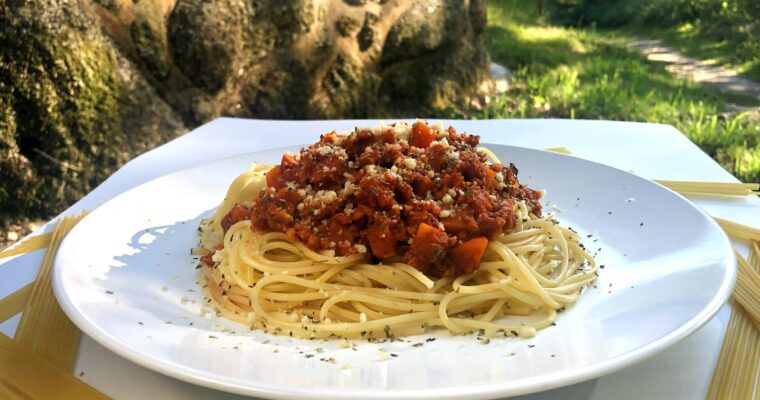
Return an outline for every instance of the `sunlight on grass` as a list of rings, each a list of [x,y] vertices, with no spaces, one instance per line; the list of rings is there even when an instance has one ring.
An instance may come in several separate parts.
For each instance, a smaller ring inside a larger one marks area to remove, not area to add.
[[[685,23],[680,26],[676,28],[676,32],[683,34],[691,32],[694,30],[694,25],[690,23]]]
[[[511,0],[492,0],[488,2],[489,25],[486,31],[486,43],[493,60],[513,68],[512,87],[509,92],[491,99],[480,116],[488,118],[511,118],[544,117],[623,120],[672,124],[739,178],[746,181],[760,181],[760,124],[751,121],[743,115],[731,116],[725,113],[725,97],[691,82],[676,78],[666,71],[663,63],[652,62],[626,47],[619,33],[611,31],[584,30],[552,26],[541,17],[534,3]],[[690,31],[684,27],[684,35]]]
[[[518,39],[530,44],[553,43],[562,43],[566,50],[568,49],[573,52],[582,54],[586,52],[586,48],[584,45],[575,35],[568,37],[568,29],[553,27],[525,27],[517,32]]]

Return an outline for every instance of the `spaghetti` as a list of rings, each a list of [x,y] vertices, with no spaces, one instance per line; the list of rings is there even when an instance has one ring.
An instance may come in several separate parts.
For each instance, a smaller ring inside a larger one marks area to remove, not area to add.
[[[347,207],[345,197],[333,214],[326,213],[329,223],[320,223],[304,216],[317,216],[331,204],[312,205],[308,195],[294,199],[296,219],[275,219],[279,209],[260,210],[267,196],[298,191],[307,183],[320,185],[312,175],[295,184],[288,180],[286,160],[278,167],[253,165],[232,183],[225,199],[212,216],[201,223],[201,246],[193,251],[202,258],[202,272],[205,294],[224,317],[266,332],[304,338],[383,338],[420,334],[433,327],[442,327],[458,335],[478,330],[484,337],[503,336],[533,337],[538,330],[554,324],[558,312],[576,301],[584,287],[595,281],[597,265],[585,250],[577,233],[556,223],[551,214],[541,216],[538,200],[542,192],[532,191],[517,183],[515,166],[503,167],[492,154],[490,164],[486,162],[486,152],[475,148],[477,138],[417,122],[354,132],[347,135],[325,134],[319,143],[301,151],[302,160],[311,153],[329,155],[366,132],[385,141],[380,148],[392,142],[403,146],[393,165],[409,167],[393,169],[398,181],[411,181],[411,177],[433,168],[433,187],[424,192],[416,190],[405,202],[393,203],[379,216],[365,209],[360,190],[372,191],[367,179],[376,179],[369,171],[381,168],[382,161],[361,165],[343,175],[355,177],[357,186],[347,197],[358,203],[356,209]],[[464,158],[477,153],[478,171],[498,171],[472,175],[451,188],[439,187],[451,170],[470,167],[449,155],[452,150]],[[333,237],[338,231],[322,228],[349,211],[354,218],[340,226],[350,231],[356,212],[364,212],[362,231],[356,230],[353,242],[339,244]],[[406,216],[379,236],[371,236],[379,217],[395,212]],[[432,168],[436,147],[449,145],[446,165]],[[488,194],[490,214],[477,214],[479,189]],[[298,227],[308,219],[318,226],[305,225],[314,236],[298,237]],[[420,144],[418,133],[422,124],[433,140]],[[345,164],[359,160],[348,153]],[[277,204],[284,208],[289,197],[283,197]],[[390,248],[387,241],[386,233],[394,235]],[[387,164],[383,182],[390,182]],[[332,143],[332,150],[323,150],[324,143]],[[366,146],[358,151],[363,156],[371,146]],[[420,212],[418,202],[430,205]],[[474,227],[469,221],[487,221]],[[489,235],[488,226],[498,230]],[[434,266],[426,259],[435,258]]]

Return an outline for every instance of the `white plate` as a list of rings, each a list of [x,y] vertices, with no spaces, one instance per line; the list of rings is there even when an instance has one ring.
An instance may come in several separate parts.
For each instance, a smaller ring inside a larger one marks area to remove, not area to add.
[[[595,286],[582,295],[578,303],[558,316],[557,326],[543,330],[533,339],[495,339],[483,345],[473,336],[455,336],[439,331],[393,343],[357,342],[357,349],[342,348],[335,342],[299,340],[263,334],[210,315],[198,315],[203,299],[197,284],[196,263],[188,251],[197,241],[197,225],[222,199],[231,180],[253,162],[277,163],[285,149],[271,150],[225,160],[166,175],[124,193],[94,211],[69,233],[57,254],[53,278],[54,291],[65,313],[88,335],[111,350],[143,366],[189,382],[231,392],[271,398],[478,398],[511,396],[550,389],[597,377],[633,364],[677,342],[707,322],[728,298],[735,278],[734,259],[728,239],[710,217],[677,194],[650,181],[607,166],[564,155],[508,146],[488,145],[503,161],[517,164],[522,182],[547,190],[547,212],[556,204],[558,220],[577,229],[603,266]],[[398,355],[382,361],[379,349]]]

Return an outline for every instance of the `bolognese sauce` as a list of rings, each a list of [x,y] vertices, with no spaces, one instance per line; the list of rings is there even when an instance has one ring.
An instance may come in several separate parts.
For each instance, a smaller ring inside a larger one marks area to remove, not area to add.
[[[399,123],[374,129],[357,129],[349,133],[339,134],[334,131],[321,136],[319,142],[301,150],[298,154],[286,153],[279,164],[266,174],[267,187],[250,203],[238,203],[221,221],[224,232],[237,221],[250,220],[253,231],[285,233],[289,239],[302,242],[312,250],[332,252],[336,256],[367,253],[379,261],[403,261],[427,275],[435,277],[454,277],[476,271],[488,242],[503,232],[508,232],[515,227],[517,201],[524,201],[530,213],[541,216],[540,192],[520,185],[515,165],[489,164],[486,155],[477,149],[480,136],[458,133],[451,127],[444,129],[418,121],[413,124]]]

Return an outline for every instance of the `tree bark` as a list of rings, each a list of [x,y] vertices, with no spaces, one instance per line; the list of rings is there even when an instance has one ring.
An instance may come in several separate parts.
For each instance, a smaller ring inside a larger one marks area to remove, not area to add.
[[[36,215],[57,211],[88,191],[129,158],[218,116],[303,119],[308,118],[425,117],[444,109],[465,109],[487,79],[488,56],[481,40],[486,21],[485,0],[143,0],[0,0],[0,41],[4,44],[0,54],[0,177],[4,183],[0,191],[0,215],[17,213]]]

